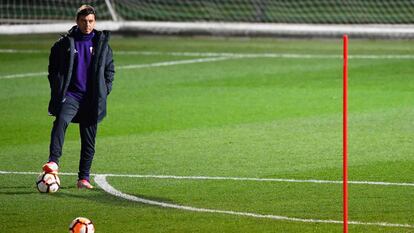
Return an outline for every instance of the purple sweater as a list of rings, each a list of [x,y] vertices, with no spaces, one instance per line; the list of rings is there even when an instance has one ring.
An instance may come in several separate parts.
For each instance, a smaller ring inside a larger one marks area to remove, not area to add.
[[[95,35],[94,32],[87,34],[82,34],[79,29],[75,29],[74,35],[75,45],[75,58],[74,70],[69,87],[66,95],[72,97],[81,103],[85,98],[88,86],[88,80],[90,76],[90,66],[94,49],[92,40]]]

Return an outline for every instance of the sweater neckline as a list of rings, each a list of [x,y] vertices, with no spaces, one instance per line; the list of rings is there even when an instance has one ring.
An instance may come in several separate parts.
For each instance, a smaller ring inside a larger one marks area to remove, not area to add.
[[[74,35],[75,40],[80,41],[88,41],[92,39],[95,35],[95,33],[93,31],[89,34],[83,34],[77,27],[74,32],[75,32]]]

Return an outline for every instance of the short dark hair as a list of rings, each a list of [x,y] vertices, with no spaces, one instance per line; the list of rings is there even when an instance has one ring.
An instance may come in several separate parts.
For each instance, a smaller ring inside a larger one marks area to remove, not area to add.
[[[93,14],[95,17],[96,20],[96,12],[94,8],[92,6],[88,5],[82,5],[77,11],[76,16],[76,20],[80,19],[78,18],[82,16],[88,16],[86,15]]]

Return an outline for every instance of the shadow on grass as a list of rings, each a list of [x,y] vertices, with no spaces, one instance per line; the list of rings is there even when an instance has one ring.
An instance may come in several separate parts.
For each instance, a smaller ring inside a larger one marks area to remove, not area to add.
[[[75,185],[71,186],[66,186],[60,187],[57,193],[40,193],[35,186],[25,186],[22,185],[18,186],[0,186],[0,195],[8,195],[12,196],[27,195],[32,195],[36,194],[48,196],[52,198],[63,199],[69,198],[83,200],[91,202],[101,203],[107,205],[131,207],[132,206],[148,207],[153,206],[148,204],[127,200],[112,195],[99,188],[97,185],[93,190],[82,189],[78,189]],[[143,199],[161,202],[173,204],[179,204],[181,203],[176,203],[171,199],[152,196],[141,195],[125,193]],[[161,206],[156,208],[162,208]]]
[[[35,186],[0,186],[0,195],[23,195],[39,193]]]
[[[91,190],[83,189],[79,189],[75,187],[64,187],[52,196],[59,198],[71,198],[84,200],[111,205],[119,207],[121,205],[126,207],[135,206],[143,206],[147,207],[152,205],[132,201],[123,199],[112,195],[107,193],[103,190],[96,186],[95,188]],[[141,195],[129,194],[140,198],[155,201],[168,203],[175,204],[171,199],[162,198],[158,197]],[[158,207],[161,208],[163,207]]]

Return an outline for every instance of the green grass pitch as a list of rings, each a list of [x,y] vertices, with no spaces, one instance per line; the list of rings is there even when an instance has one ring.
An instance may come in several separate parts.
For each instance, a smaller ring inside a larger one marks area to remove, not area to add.
[[[113,91],[109,97],[107,118],[99,125],[93,173],[190,176],[268,178],[341,181],[342,174],[342,39],[318,40],[222,38],[126,37],[113,36],[111,43],[117,68]],[[349,184],[349,217],[351,221],[408,225],[404,227],[369,225],[350,225],[350,232],[414,232],[414,82],[414,48],[412,41],[358,40],[350,38],[349,87],[349,180],[356,181],[407,183],[412,185],[396,186]],[[115,232],[342,232],[342,224],[265,219],[216,213],[201,213],[155,206],[130,201],[110,195],[98,187],[92,191],[76,190],[76,176],[61,176],[62,186],[58,193],[51,195],[38,194],[34,184],[37,175],[0,174],[0,232],[66,232],[72,219],[79,216],[89,217],[94,223],[98,233]],[[107,177],[109,184],[126,194],[165,203],[211,209],[318,220],[342,220],[342,184],[244,181]],[[53,35],[31,36],[0,36],[0,171],[39,172],[48,155],[49,136],[53,118],[47,116],[49,88],[46,76],[49,49],[58,36]],[[77,173],[80,146],[77,125],[71,125],[68,129],[60,172]],[[207,57],[214,60],[193,63]],[[33,73],[25,78],[14,75]]]

